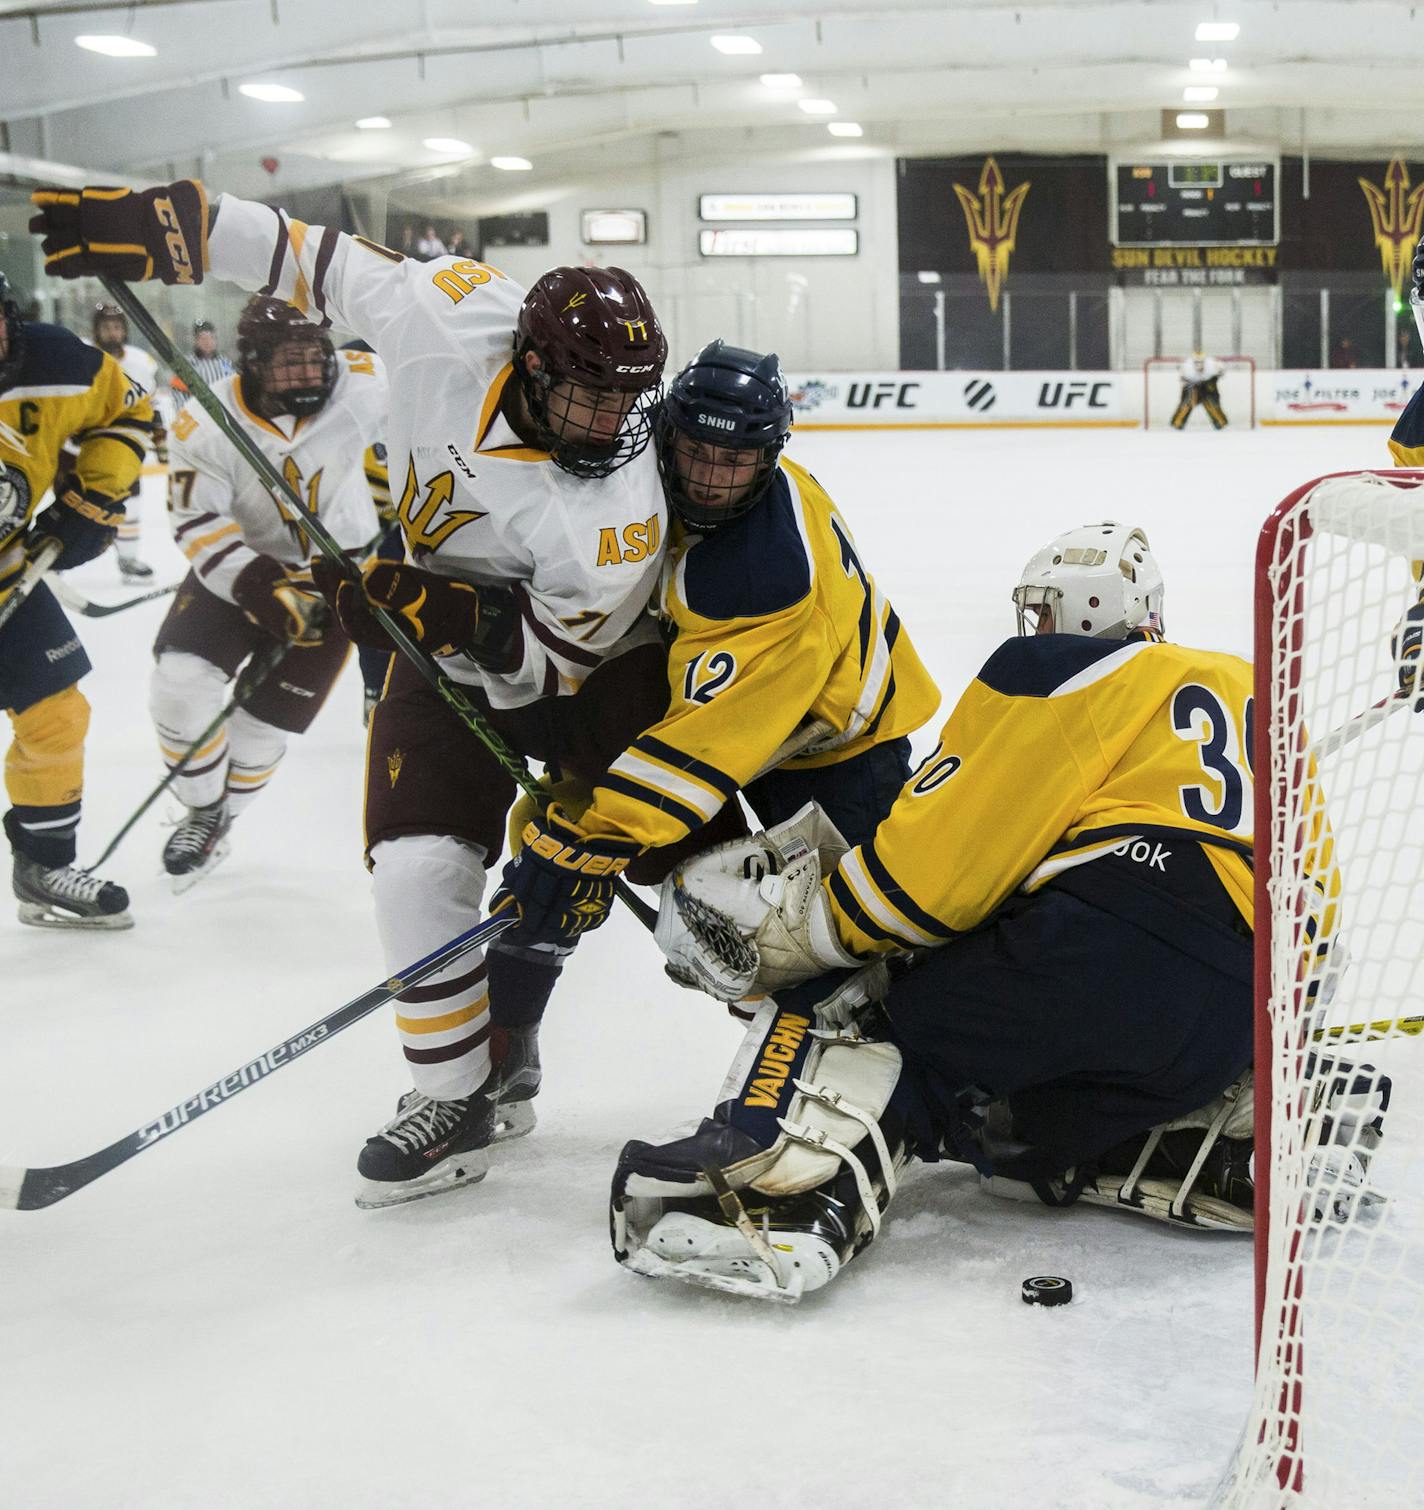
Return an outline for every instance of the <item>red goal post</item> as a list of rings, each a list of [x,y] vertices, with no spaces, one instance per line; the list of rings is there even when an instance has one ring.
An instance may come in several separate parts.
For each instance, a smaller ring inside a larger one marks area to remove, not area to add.
[[[1255,1184],[1256,1377],[1251,1410],[1237,1453],[1212,1502],[1218,1510],[1297,1510],[1424,1505],[1424,1456],[1418,1449],[1418,1411],[1424,1385],[1424,1043],[1417,1041],[1424,1022],[1424,716],[1399,694],[1394,629],[1420,593],[1411,564],[1424,559],[1424,470],[1336,473],[1298,487],[1275,509],[1262,530],[1256,559],[1255,698],[1251,736],[1255,782],[1256,1133]]]
[[[1168,427],[1180,399],[1179,370],[1185,356],[1164,356],[1145,359],[1143,370],[1143,427],[1149,429]],[[1257,422],[1256,361],[1247,355],[1212,355],[1223,367],[1220,388],[1222,403],[1230,425],[1242,428],[1255,428]],[[1205,425],[1207,421],[1194,415],[1189,421],[1193,428]]]

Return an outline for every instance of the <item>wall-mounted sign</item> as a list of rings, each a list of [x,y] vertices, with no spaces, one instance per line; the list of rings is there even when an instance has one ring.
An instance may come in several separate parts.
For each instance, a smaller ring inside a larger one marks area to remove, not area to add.
[[[746,194],[704,194],[699,197],[699,218],[705,221],[771,221],[854,220],[857,216],[857,196],[852,193],[750,193]]]
[[[1110,231],[1114,246],[1274,245],[1280,240],[1275,161],[1258,159],[1252,161],[1116,162],[1109,171],[1113,198]]]
[[[647,240],[647,217],[645,211],[632,209],[622,210],[593,209],[581,211],[581,240],[587,245],[622,244],[645,244]]]
[[[853,256],[858,254],[858,232],[852,228],[808,228],[740,229],[704,229],[699,232],[699,252],[705,257],[814,256]]]

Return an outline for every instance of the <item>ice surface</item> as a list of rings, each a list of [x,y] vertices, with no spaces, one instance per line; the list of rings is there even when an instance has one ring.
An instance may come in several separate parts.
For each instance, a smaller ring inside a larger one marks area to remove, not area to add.
[[[614,1265],[606,1238],[606,1194],[618,1146],[705,1111],[740,1037],[721,1009],[664,981],[652,944],[622,913],[578,950],[549,1014],[539,1130],[506,1150],[483,1185],[400,1209],[366,1214],[352,1205],[355,1154],[407,1084],[389,1018],[376,1016],[112,1175],[45,1212],[0,1214],[0,1504],[28,1510],[403,1510],[407,1507],[891,1507],[1095,1510],[1201,1503],[1227,1460],[1250,1398],[1250,1242],[1185,1234],[1098,1210],[1053,1211],[990,1199],[954,1168],[910,1175],[879,1243],[830,1288],[789,1312],[636,1279]],[[362,743],[355,666],[233,837],[233,857],[191,893],[173,898],[160,878],[158,814],[148,816],[105,870],[132,891],[135,931],[87,938],[23,928],[0,901],[0,1162],[63,1162],[111,1141],[383,976],[360,854]],[[1166,572],[1168,632],[1181,642],[1248,652],[1254,536],[1265,514],[1292,486],[1324,471],[1387,464],[1383,427],[1149,434],[1118,432],[805,433],[790,448],[827,486],[947,697],[940,716],[1014,621],[1008,593],[1030,551],[1064,527],[1112,516],[1144,524]],[[145,706],[157,603],[105,621],[76,620],[97,670],[83,685],[94,705],[80,860],[92,859],[161,771]],[[1020,1280],[1041,1272],[1073,1279],[1074,1304],[1049,1312],[1020,1304]],[[148,484],[144,546],[164,574],[177,574],[156,485]],[[73,575],[93,595],[121,597],[111,557]]]

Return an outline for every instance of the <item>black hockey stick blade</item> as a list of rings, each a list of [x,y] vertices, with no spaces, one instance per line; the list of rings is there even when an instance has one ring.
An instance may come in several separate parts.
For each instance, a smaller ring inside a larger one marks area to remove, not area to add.
[[[518,921],[512,912],[482,921],[399,974],[376,986],[99,1151],[65,1164],[43,1167],[0,1166],[0,1209],[33,1210],[51,1206],[184,1128],[209,1111],[224,1104],[387,1003],[402,992],[488,942]]]
[[[124,612],[129,609],[176,592],[179,584],[175,583],[165,587],[149,590],[116,604],[100,604],[85,597],[60,578],[50,582],[51,589],[67,609],[90,618],[101,618]]]

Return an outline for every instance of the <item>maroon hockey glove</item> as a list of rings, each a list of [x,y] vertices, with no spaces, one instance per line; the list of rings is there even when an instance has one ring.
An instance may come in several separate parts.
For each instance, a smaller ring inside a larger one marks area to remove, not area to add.
[[[642,848],[632,840],[585,836],[554,802],[541,817],[530,820],[523,832],[523,848],[504,868],[501,887],[491,900],[491,916],[514,907],[521,921],[505,938],[521,943],[571,944],[583,933],[598,928],[606,919],[615,899],[617,878]]]
[[[35,191],[30,197],[38,212],[28,224],[32,233],[41,237],[47,274],[61,278],[108,275],[129,283],[157,278],[169,285],[201,283],[207,266],[208,203],[202,183],[187,179],[149,190],[89,186],[82,189],[50,188]]]
[[[393,649],[393,642],[371,609],[377,606],[393,616],[412,639],[435,656],[463,654],[494,671],[512,669],[516,658],[518,615],[511,590],[496,586],[477,586],[404,563],[373,558],[363,569],[361,588],[344,578],[331,563],[321,560],[312,562],[313,579],[353,642],[385,650]]]
[[[27,542],[27,553],[33,558],[45,538],[57,539],[63,548],[52,569],[67,570],[97,558],[113,541],[125,512],[124,500],[111,499],[90,491],[82,490],[73,479],[49,506],[34,518]]]
[[[233,600],[259,627],[279,640],[304,648],[314,647],[322,642],[326,616],[326,605],[304,583],[292,581],[291,569],[274,558],[259,555],[239,572],[232,585]]]

